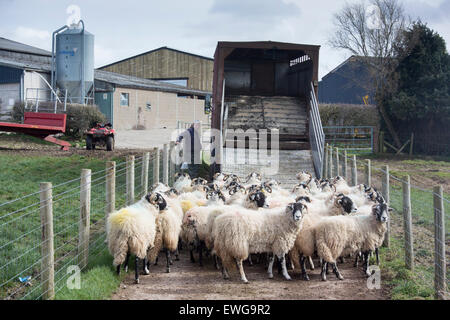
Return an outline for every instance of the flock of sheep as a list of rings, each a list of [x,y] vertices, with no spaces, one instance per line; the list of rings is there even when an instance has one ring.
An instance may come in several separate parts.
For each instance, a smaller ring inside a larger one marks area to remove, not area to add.
[[[178,259],[178,249],[189,248],[191,261],[195,263],[194,252],[198,252],[199,263],[202,267],[203,253],[212,258],[217,269],[221,269],[224,280],[229,278],[228,270],[236,265],[243,283],[248,283],[243,266],[245,259],[249,263],[265,261],[268,266],[268,277],[273,278],[273,262],[278,259],[278,267],[285,279],[290,280],[288,269],[300,268],[303,280],[309,280],[306,268],[306,260],[311,270],[315,269],[312,257],[318,255],[321,266],[321,279],[326,280],[329,265],[338,279],[343,280],[336,261],[342,262],[345,257],[351,256],[355,257],[355,268],[362,258],[364,272],[368,275],[369,256],[374,252],[378,264],[378,249],[383,242],[387,226],[389,208],[381,195],[374,188],[364,185],[350,187],[341,176],[326,180],[316,180],[310,173],[302,171],[296,175],[299,183],[290,190],[286,190],[275,180],[263,181],[258,173],[251,173],[244,182],[233,174],[217,173],[211,183],[201,178],[191,179],[188,174],[176,174],[176,180],[172,188],[160,183],[153,186],[152,191],[136,203],[110,214],[107,220],[107,235],[109,251],[114,258],[113,263],[119,274],[121,266],[127,271],[130,254],[135,256],[135,281],[139,283],[139,261],[143,260],[143,273],[149,274],[150,265],[156,263],[161,249],[166,253],[166,271],[170,273],[171,253]]]

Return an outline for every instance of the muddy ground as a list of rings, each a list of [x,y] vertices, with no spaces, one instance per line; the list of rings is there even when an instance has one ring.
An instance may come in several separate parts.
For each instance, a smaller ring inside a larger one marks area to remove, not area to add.
[[[190,263],[189,254],[185,249],[180,252],[180,261],[173,261],[170,274],[165,272],[165,258],[161,253],[158,266],[152,266],[150,275],[140,275],[140,284],[134,284],[134,270],[130,270],[128,275],[112,298],[114,300],[158,300],[162,299],[177,300],[218,300],[225,299],[234,300],[269,299],[292,300],[322,299],[341,300],[380,300],[388,299],[388,294],[385,289],[371,290],[367,289],[367,279],[361,268],[355,269],[350,261],[339,266],[341,272],[345,279],[342,281],[337,279],[331,272],[328,276],[328,282],[320,281],[320,267],[313,271],[309,271],[311,281],[301,280],[300,270],[288,271],[293,280],[287,281],[274,269],[274,279],[268,279],[265,267],[263,263],[251,266],[244,262],[244,267],[249,283],[245,284],[241,282],[237,271],[231,272],[231,280],[224,280],[220,272],[214,268],[211,258],[207,258],[202,268],[198,263]]]

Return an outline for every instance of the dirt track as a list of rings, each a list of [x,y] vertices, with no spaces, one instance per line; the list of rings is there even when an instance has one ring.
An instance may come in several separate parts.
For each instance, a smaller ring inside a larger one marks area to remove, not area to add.
[[[152,266],[150,275],[140,275],[140,284],[134,284],[134,270],[130,269],[128,275],[112,298],[114,300],[186,300],[193,299],[202,300],[270,299],[293,300],[321,299],[340,300],[381,300],[389,299],[384,289],[376,290],[369,290],[366,285],[366,278],[360,268],[354,268],[350,262],[339,266],[345,280],[337,280],[334,274],[330,273],[326,282],[320,280],[320,268],[309,272],[311,280],[308,282],[301,280],[299,271],[289,271],[293,281],[287,281],[274,270],[274,279],[268,279],[263,264],[251,266],[244,264],[244,268],[250,283],[246,284],[241,283],[236,271],[231,273],[231,280],[223,280],[220,272],[213,267],[211,258],[207,258],[205,264],[202,268],[197,263],[191,263],[187,251],[183,250],[180,255],[180,261],[174,261],[169,274],[165,273],[165,258],[161,253],[158,266]]]

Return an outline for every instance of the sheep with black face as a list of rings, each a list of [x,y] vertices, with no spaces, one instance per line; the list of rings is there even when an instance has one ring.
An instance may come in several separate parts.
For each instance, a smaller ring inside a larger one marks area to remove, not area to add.
[[[252,253],[272,253],[277,256],[281,263],[283,275],[287,281],[291,279],[286,269],[285,256],[293,246],[297,235],[302,227],[303,216],[307,214],[307,207],[301,203],[290,203],[285,208],[265,209],[264,215],[248,209],[235,207],[231,208],[225,213],[216,218],[213,229],[214,241],[214,247],[218,256],[222,259],[223,264],[222,273],[225,279],[229,278],[227,269],[231,266],[237,265],[243,282],[249,283],[244,272],[242,262]],[[273,263],[273,256],[269,266],[268,272],[269,278],[273,277],[272,269]]]

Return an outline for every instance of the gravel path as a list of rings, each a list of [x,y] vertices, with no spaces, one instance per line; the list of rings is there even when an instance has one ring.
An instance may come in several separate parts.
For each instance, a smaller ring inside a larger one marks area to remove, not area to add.
[[[351,262],[339,266],[345,280],[337,280],[334,274],[330,274],[326,283],[320,280],[320,268],[309,272],[311,280],[308,282],[301,280],[299,271],[289,271],[293,279],[292,281],[287,281],[274,270],[274,279],[268,279],[263,264],[251,266],[244,264],[244,268],[250,283],[244,284],[240,282],[237,271],[231,273],[231,280],[223,280],[220,272],[214,269],[211,258],[203,259],[207,261],[202,268],[196,263],[190,263],[188,253],[184,249],[180,255],[180,261],[174,261],[169,274],[165,273],[165,258],[161,253],[158,266],[152,266],[150,275],[140,275],[140,284],[134,284],[134,271],[130,270],[128,275],[112,298],[114,300],[187,300],[191,299],[206,300],[215,300],[228,299],[232,300],[247,299],[270,299],[293,300],[321,299],[342,300],[380,300],[389,299],[385,289],[375,290],[369,290],[366,285],[367,280],[361,269],[354,269]]]

